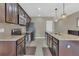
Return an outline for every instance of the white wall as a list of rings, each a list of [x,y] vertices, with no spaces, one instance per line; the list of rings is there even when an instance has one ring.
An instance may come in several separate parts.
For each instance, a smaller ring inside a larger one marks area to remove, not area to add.
[[[53,18],[51,17],[32,17],[32,22],[34,22],[36,30],[36,35],[34,36],[39,37],[44,37],[45,36],[46,26],[46,21],[48,20],[52,20],[53,22]]]
[[[47,20],[46,23],[46,30],[47,32],[51,32],[54,33],[54,22],[51,20]]]
[[[79,18],[79,12],[77,12],[75,13],[71,15],[70,15],[64,19],[59,19],[61,20],[56,23],[55,24],[55,32],[59,32],[66,33],[69,31],[67,30],[79,30],[79,27],[77,25],[77,18]]]

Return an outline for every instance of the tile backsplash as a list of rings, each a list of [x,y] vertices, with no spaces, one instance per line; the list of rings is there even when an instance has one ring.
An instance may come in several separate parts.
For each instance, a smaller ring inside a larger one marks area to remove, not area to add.
[[[6,23],[0,23],[0,34],[11,34],[11,30],[15,28],[21,28],[21,30],[23,34],[26,33],[26,28],[27,27],[18,25]]]

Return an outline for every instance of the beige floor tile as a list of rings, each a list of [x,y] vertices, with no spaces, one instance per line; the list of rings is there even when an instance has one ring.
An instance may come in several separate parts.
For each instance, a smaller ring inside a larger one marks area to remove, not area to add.
[[[32,46],[30,47],[35,46],[36,48],[35,56],[43,56],[43,53],[42,48],[44,47],[48,47],[46,43],[46,40],[41,38],[42,39],[36,39],[27,45],[30,46]]]

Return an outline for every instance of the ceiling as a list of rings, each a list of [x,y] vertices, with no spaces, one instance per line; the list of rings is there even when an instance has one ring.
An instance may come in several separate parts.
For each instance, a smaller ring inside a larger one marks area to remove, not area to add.
[[[63,12],[62,13],[63,9],[63,4],[61,3],[20,3],[20,4],[23,8],[28,14],[29,15],[32,17],[53,17],[55,16],[55,8],[59,9],[57,11],[57,13],[59,18]],[[68,16],[69,15],[78,11],[79,11],[79,3],[65,3],[65,12]],[[37,9],[40,8],[40,10]],[[40,15],[41,16],[39,16],[39,15]]]

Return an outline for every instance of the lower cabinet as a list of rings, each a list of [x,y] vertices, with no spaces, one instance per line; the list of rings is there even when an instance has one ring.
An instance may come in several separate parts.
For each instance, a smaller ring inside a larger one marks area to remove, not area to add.
[[[48,46],[53,57],[54,56],[58,56],[59,54],[59,40],[54,37],[48,33],[46,32],[45,32],[47,43]]]
[[[17,49],[16,52],[17,50],[17,55],[24,55],[25,53],[25,43],[23,38],[17,41]]]
[[[48,37],[48,44],[49,42],[48,46],[52,54],[53,52],[53,38],[50,34]]]
[[[53,38],[50,34],[49,35],[46,31],[45,34],[47,42],[48,47],[52,55],[54,54],[54,52],[53,49],[54,51],[53,46]]]
[[[49,42],[53,42],[50,40],[52,39],[50,35],[49,34],[45,32],[47,43],[48,47],[50,47],[51,43]]]
[[[19,44],[17,47],[17,55],[21,55],[21,46]]]
[[[62,56],[79,56],[79,41],[59,41],[59,55]]]
[[[59,54],[59,40],[57,40],[57,39],[53,37],[53,45],[52,43],[53,50],[53,54],[52,52],[53,56],[58,56]]]
[[[48,46],[52,54],[52,56],[79,56],[79,41],[78,41],[72,40],[74,41],[70,40],[60,40],[54,37],[48,33],[46,33],[46,35]]]
[[[0,41],[0,56],[13,56],[24,55],[25,53],[25,45],[24,41],[25,43],[24,38],[25,37],[18,39],[15,41],[11,40],[13,41]]]
[[[20,43],[17,47],[17,55],[24,55],[24,42]]]

